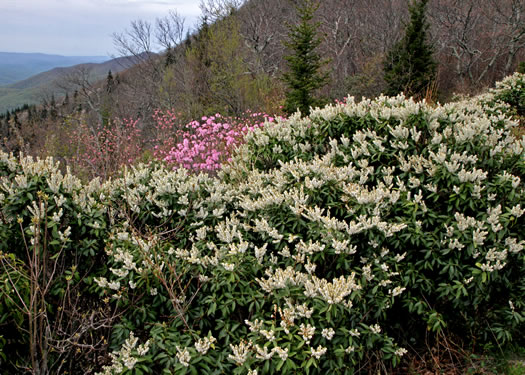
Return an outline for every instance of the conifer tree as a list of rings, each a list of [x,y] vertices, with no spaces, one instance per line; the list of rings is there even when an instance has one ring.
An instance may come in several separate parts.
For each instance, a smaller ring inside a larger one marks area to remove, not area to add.
[[[300,5],[296,8],[299,15],[299,24],[289,26],[289,41],[284,44],[292,53],[285,57],[288,64],[289,71],[283,75],[283,81],[288,85],[284,110],[288,113],[292,113],[299,109],[303,115],[308,115],[310,111],[310,107],[322,104],[320,99],[314,96],[316,91],[324,86],[328,80],[328,74],[321,71],[326,62],[321,59],[320,55],[316,52],[316,48],[320,45],[321,41],[317,34],[319,23],[312,21],[315,12],[319,6],[319,3],[309,0],[301,0]]]
[[[168,67],[175,64],[176,62],[176,60],[174,48],[173,48],[170,46],[167,47],[165,58],[165,67]]]
[[[56,102],[54,95],[55,94],[52,94],[50,103],[49,105],[50,109],[49,113],[52,120],[56,119],[58,115],[58,112]]]
[[[384,69],[385,69],[384,79],[388,85],[386,92],[387,95],[396,95],[403,91],[408,96],[420,97],[425,95],[426,91],[436,78],[436,63],[433,58],[433,48],[428,42],[427,38],[428,24],[425,16],[426,6],[429,0],[416,0],[409,6],[410,18],[410,23],[406,26],[404,38],[397,42],[387,56]]]
[[[114,80],[111,70],[109,70],[108,73],[106,80],[106,89],[107,93],[111,93],[113,91],[115,83]]]

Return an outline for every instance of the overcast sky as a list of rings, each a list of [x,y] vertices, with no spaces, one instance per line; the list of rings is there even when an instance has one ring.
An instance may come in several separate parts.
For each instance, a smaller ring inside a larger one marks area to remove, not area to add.
[[[174,10],[186,18],[186,25],[191,26],[195,24],[200,14],[199,0],[14,0],[0,0],[0,52],[37,52],[53,54],[85,56],[112,56],[116,54],[113,44],[112,37],[113,32],[122,32],[129,27],[131,21],[139,19],[154,22],[156,18],[162,17],[168,14],[169,10]]]

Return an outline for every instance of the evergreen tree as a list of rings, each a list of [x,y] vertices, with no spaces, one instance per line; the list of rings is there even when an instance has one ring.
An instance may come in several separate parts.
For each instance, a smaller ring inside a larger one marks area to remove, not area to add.
[[[51,99],[49,106],[50,108],[49,112],[50,118],[54,120],[55,119],[58,117],[58,112],[55,99],[54,94],[52,94]]]
[[[170,46],[167,47],[165,58],[165,67],[168,67],[175,64],[176,62],[175,52],[173,48]]]
[[[326,84],[328,80],[328,74],[321,71],[321,69],[326,62],[322,60],[320,56],[315,50],[320,45],[321,41],[317,34],[317,30],[319,26],[319,22],[312,22],[314,14],[320,4],[310,0],[302,0],[300,5],[296,8],[299,15],[299,24],[289,26],[289,41],[284,44],[293,54],[284,57],[288,63],[289,71],[283,75],[283,79],[288,87],[288,91],[286,95],[285,110],[288,113],[292,113],[299,109],[304,116],[310,114],[310,107],[322,104],[322,101],[314,96],[315,92]]]
[[[184,42],[185,50],[187,50],[191,47],[192,43],[192,36],[188,30],[186,33],[186,38],[185,36]]]
[[[21,124],[19,120],[18,116],[16,112],[14,112],[13,115],[13,121],[14,125],[18,128],[20,128]]]
[[[115,83],[111,70],[109,70],[108,73],[106,80],[106,91],[107,93],[111,93],[114,89]]]
[[[425,16],[426,6],[429,0],[416,0],[409,6],[410,18],[410,22],[406,27],[403,39],[396,43],[387,56],[385,64],[385,71],[384,78],[388,86],[386,93],[388,95],[396,95],[403,91],[408,96],[420,97],[425,95],[426,91],[436,78],[436,63],[433,58],[433,47],[428,43],[427,38],[428,24]]]
[[[211,62],[209,50],[210,38],[212,34],[212,29],[208,23],[208,18],[204,16],[201,24],[194,36],[191,44],[187,45],[186,54],[186,61],[191,72],[192,78],[191,88],[189,97],[191,97],[189,105],[192,109],[192,116],[196,115],[196,112],[203,112],[205,108],[209,108],[213,107],[213,94],[210,90],[210,71]]]

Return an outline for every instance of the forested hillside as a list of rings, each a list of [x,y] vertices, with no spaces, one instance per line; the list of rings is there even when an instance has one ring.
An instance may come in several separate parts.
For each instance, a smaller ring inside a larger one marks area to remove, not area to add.
[[[275,0],[209,0],[201,2],[202,14],[200,23],[194,30],[185,26],[185,20],[175,12],[167,14],[152,24],[137,19],[127,30],[115,30],[114,42],[122,56],[128,56],[137,66],[117,76],[113,75],[95,84],[88,80],[82,71],[61,83],[62,94],[67,94],[66,100],[44,96],[41,107],[0,116],[0,132],[3,150],[43,156],[52,155],[71,162],[72,156],[58,146],[68,143],[72,131],[79,133],[81,124],[93,134],[100,133],[109,122],[130,119],[136,121],[148,148],[154,132],[156,111],[169,111],[177,115],[177,123],[184,124],[201,117],[219,113],[225,116],[241,116],[248,111],[281,115],[288,87],[283,77],[290,69],[287,59],[293,52],[289,47],[291,27],[299,22],[297,7],[305,1]],[[525,36],[522,31],[525,26],[525,4],[519,0],[430,0],[425,8],[426,38],[436,65],[436,74],[425,92],[419,96],[429,100],[445,102],[460,94],[476,94],[517,69],[524,56]],[[403,38],[410,19],[406,0],[326,0],[319,2],[313,16],[314,33],[321,42],[314,52],[323,58],[321,72],[328,77],[323,86],[311,93],[323,104],[342,99],[349,95],[372,98],[386,91],[385,71],[390,53]]]

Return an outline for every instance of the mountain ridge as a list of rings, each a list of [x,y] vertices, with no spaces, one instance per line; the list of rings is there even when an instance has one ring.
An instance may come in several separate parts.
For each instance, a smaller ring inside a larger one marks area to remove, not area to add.
[[[0,86],[12,84],[42,72],[58,67],[68,67],[83,63],[101,63],[112,59],[108,56],[67,56],[41,53],[37,52],[33,53],[9,52],[0,51]]]
[[[59,97],[65,94],[67,82],[68,78],[77,77],[88,80],[92,83],[104,78],[110,71],[115,74],[127,69],[134,65],[132,58],[126,57],[119,57],[100,63],[88,63],[78,64],[68,67],[56,67],[46,71],[38,73],[23,80],[18,81],[9,85],[0,86],[0,112],[11,110],[26,104],[38,104],[42,99],[43,95],[52,94]]]

